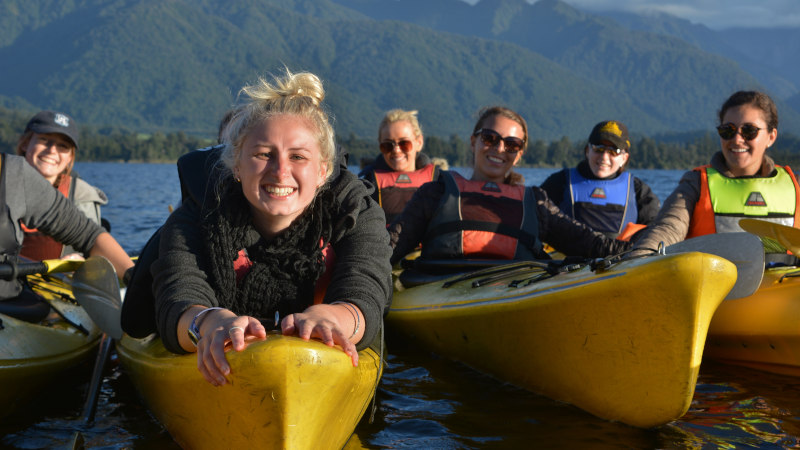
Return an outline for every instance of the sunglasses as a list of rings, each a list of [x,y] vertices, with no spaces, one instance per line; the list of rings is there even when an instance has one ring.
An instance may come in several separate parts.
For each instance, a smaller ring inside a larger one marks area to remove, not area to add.
[[[406,140],[401,140],[398,142],[390,141],[386,141],[380,142],[379,147],[382,153],[391,153],[395,147],[399,147],[402,152],[408,152],[412,149],[413,145],[412,141]]]
[[[741,128],[737,128],[733,123],[728,123],[717,126],[716,128],[720,137],[725,140],[734,139],[737,133],[741,134],[742,138],[749,141],[755,139],[758,135],[759,131],[763,129],[751,124],[744,124]]]
[[[506,153],[516,153],[522,150],[524,146],[524,142],[522,139],[515,137],[503,137],[497,132],[491,129],[478,129],[472,136],[479,136],[484,145],[491,147],[499,145],[499,141],[503,141]]]
[[[612,157],[618,156],[626,152],[625,150],[613,147],[606,145],[600,145],[590,144],[590,146],[594,152],[598,154],[607,153]]]

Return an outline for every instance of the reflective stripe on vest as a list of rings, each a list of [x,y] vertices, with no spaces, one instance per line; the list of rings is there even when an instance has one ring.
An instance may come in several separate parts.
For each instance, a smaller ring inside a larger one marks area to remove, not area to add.
[[[379,170],[374,171],[379,204],[385,212],[387,224],[391,223],[401,213],[405,206],[419,187],[423,184],[432,181],[436,175],[436,166],[433,164],[429,164],[420,169],[410,172],[383,171]]]
[[[701,174],[700,196],[693,213],[687,238],[720,232],[738,232],[743,231],[738,224],[739,219],[746,217],[756,218],[790,226],[796,226],[800,223],[797,219],[800,212],[797,207],[800,202],[800,188],[790,167],[776,166],[777,174],[771,177],[743,178],[727,178],[708,165],[693,169]]]
[[[607,180],[594,180],[583,177],[576,168],[566,170],[569,189],[566,191],[560,207],[566,214],[587,225],[595,231],[616,235],[620,233],[628,222],[636,223],[638,216],[638,209],[636,203],[633,176],[628,172],[624,172],[616,178]]]
[[[53,238],[35,229],[27,228],[24,224],[20,223],[21,227],[24,232],[24,240],[20,254],[25,257],[34,260],[57,259],[61,257],[64,249],[64,245]],[[75,190],[70,189],[73,184],[72,176],[66,175],[62,177],[57,189],[63,196],[71,200],[70,194]]]
[[[429,225],[422,247],[422,257],[431,259],[450,258],[533,259],[542,245],[538,237],[538,220],[536,212],[536,202],[532,190],[524,187],[490,182],[466,180],[457,173],[445,171],[439,176],[445,185],[445,190],[437,210]]]

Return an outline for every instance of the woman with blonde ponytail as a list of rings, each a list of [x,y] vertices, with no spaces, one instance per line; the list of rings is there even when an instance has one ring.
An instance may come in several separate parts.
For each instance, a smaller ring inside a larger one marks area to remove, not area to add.
[[[250,342],[266,339],[266,327],[276,323],[283,334],[318,339],[330,346],[339,345],[356,366],[359,351],[376,341],[391,292],[390,249],[382,212],[363,182],[347,170],[343,156],[337,154],[333,129],[322,103],[325,95],[321,80],[311,73],[292,73],[287,69],[283,75],[242,88],[240,98],[222,134],[222,146],[185,155],[177,162],[184,196],[181,206],[169,218],[161,231],[158,257],[152,265],[156,323],[165,347],[176,353],[197,352],[199,370],[209,383],[220,386],[237,375],[230,372],[224,349],[230,343],[235,351],[243,351]]]

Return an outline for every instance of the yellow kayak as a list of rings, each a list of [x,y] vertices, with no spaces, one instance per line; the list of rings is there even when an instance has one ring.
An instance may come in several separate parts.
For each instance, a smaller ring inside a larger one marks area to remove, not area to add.
[[[381,374],[378,354],[370,349],[359,352],[359,367],[353,367],[349,357],[337,347],[331,348],[317,341],[306,342],[299,338],[270,334],[265,341],[252,343],[241,353],[230,351],[226,354],[232,369],[228,384],[218,388],[206,382],[198,370],[196,354],[175,355],[165,349],[160,339],[152,337],[135,339],[125,335],[117,344],[119,359],[148,408],[181,446],[194,449],[247,448],[282,449],[340,449],[347,443],[360,419],[368,408]]]
[[[705,353],[708,358],[728,363],[736,364],[780,374],[800,376],[800,268],[792,266],[766,269],[759,289],[751,296],[723,302],[711,321]]]
[[[68,280],[49,276],[33,275],[28,278],[35,291],[47,299],[52,306],[50,313],[44,320],[34,323],[18,319],[0,312],[0,383],[3,387],[0,391],[0,418],[10,413],[18,406],[34,395],[49,382],[57,380],[61,373],[88,360],[96,349],[102,332],[92,321],[84,309],[75,303]],[[53,309],[57,310],[60,314],[54,313]]]
[[[653,427],[679,418],[687,411],[693,396],[708,326],[714,311],[733,286],[737,277],[736,265],[726,260],[706,253],[691,252],[626,260],[595,271],[588,266],[550,276],[539,267],[516,263],[491,269],[498,273],[449,279],[396,291],[387,320],[392,330],[409,335],[434,351],[460,361],[499,379],[558,400],[570,403],[599,417],[640,427]]]

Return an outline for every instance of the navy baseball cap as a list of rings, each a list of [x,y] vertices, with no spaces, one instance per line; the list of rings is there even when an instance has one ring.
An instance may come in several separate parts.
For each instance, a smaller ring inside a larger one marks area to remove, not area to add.
[[[74,145],[77,150],[78,144],[78,130],[77,125],[73,119],[67,114],[53,111],[42,111],[34,115],[26,125],[25,132],[30,131],[40,134],[61,134],[67,137]]]

